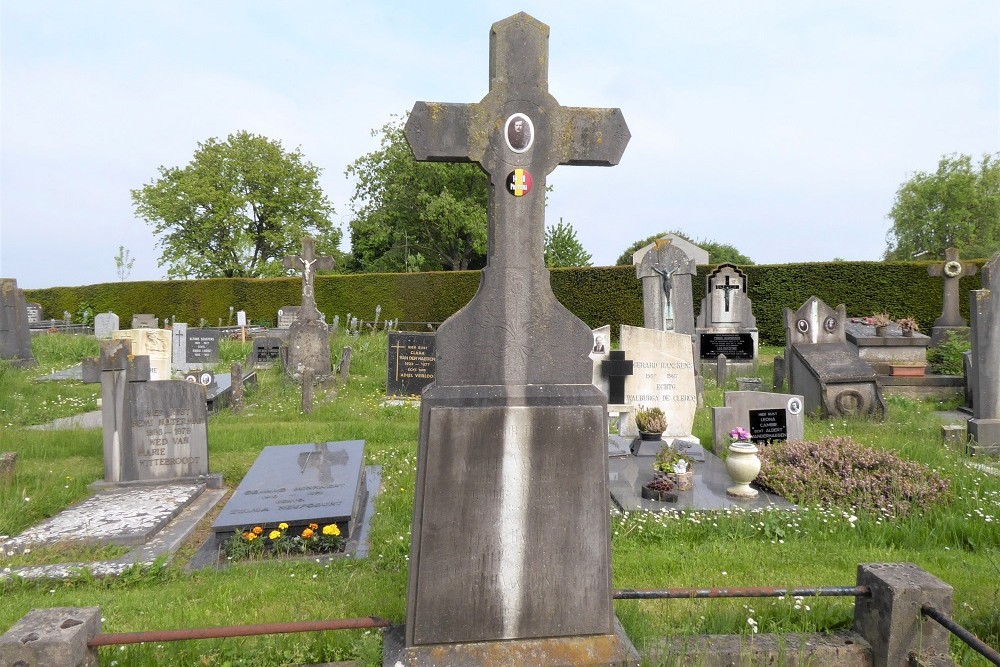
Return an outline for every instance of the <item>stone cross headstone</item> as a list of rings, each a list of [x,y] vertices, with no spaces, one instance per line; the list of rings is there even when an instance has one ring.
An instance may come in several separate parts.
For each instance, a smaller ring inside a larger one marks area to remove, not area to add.
[[[114,331],[119,330],[119,317],[115,312],[98,313],[94,319],[94,334],[97,339],[109,339]]]
[[[187,338],[188,327],[187,323],[174,322],[170,331],[171,347],[171,367],[173,370],[188,371],[188,366],[186,360]]]
[[[308,368],[312,369],[314,378],[319,382],[329,376],[331,369],[329,328],[321,319],[315,303],[314,287],[316,270],[331,270],[334,265],[332,257],[316,257],[314,248],[315,244],[313,237],[304,236],[302,242],[302,251],[300,255],[286,256],[283,261],[284,268],[302,270],[302,303],[298,318],[289,326],[288,357],[285,371],[298,379],[303,369]]]
[[[722,264],[706,277],[706,290],[697,321],[697,335],[698,355],[703,364],[711,362],[724,354],[734,370],[747,371],[755,367],[758,354],[758,331],[751,301],[747,295],[747,276],[734,264]]]
[[[942,315],[935,320],[932,330],[932,343],[936,345],[943,341],[945,334],[948,330],[957,329],[964,330],[967,326],[967,321],[960,315],[960,302],[959,285],[962,277],[975,275],[977,271],[976,264],[960,261],[958,248],[951,247],[945,250],[945,261],[940,264],[932,265],[927,267],[928,276],[943,276],[943,292]]]
[[[548,27],[523,12],[491,26],[489,92],[480,102],[468,104],[416,102],[403,131],[417,160],[476,162],[488,173],[488,261],[475,297],[438,328],[436,380],[422,396],[404,647],[385,664],[431,664],[440,650],[453,652],[446,663],[489,662],[484,656],[528,647],[539,664],[549,664],[565,651],[599,643],[608,665],[628,659],[626,643],[616,635],[610,585],[606,398],[591,382],[593,337],[590,328],[555,300],[543,256],[546,175],[559,165],[616,165],[630,136],[620,110],[561,107],[548,91]],[[573,563],[552,558],[554,554],[571,554]]]
[[[625,358],[626,354],[624,350],[619,350],[608,353],[608,358],[601,363],[603,374],[607,376],[609,385],[608,402],[612,404],[625,404],[625,388],[626,378],[634,373],[633,366],[633,361]]]
[[[2,278],[0,282],[0,359],[10,361],[14,366],[21,367],[34,366],[35,361],[31,347],[31,336],[27,316],[25,299],[22,291],[18,287],[15,279]]]
[[[643,283],[644,327],[693,335],[695,331],[695,326],[692,291],[692,277],[697,271],[695,260],[688,257],[681,248],[668,239],[658,239],[643,256],[641,262],[636,265],[636,275]]]
[[[983,268],[982,289],[972,291],[970,295],[970,310],[972,321],[970,336],[972,345],[971,358],[975,371],[973,375],[973,418],[968,421],[969,435],[974,442],[972,453],[1000,456],[1000,253],[996,253]]]

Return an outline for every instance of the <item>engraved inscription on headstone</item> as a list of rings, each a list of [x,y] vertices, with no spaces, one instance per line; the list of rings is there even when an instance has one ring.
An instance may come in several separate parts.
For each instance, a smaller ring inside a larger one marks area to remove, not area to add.
[[[188,364],[197,364],[205,366],[210,366],[219,363],[219,331],[211,329],[193,328],[187,330],[186,351],[185,357]]]
[[[301,310],[301,306],[284,306],[277,311],[277,328],[286,329],[290,327],[298,318]]]
[[[435,333],[389,332],[388,340],[386,395],[391,396],[404,396],[419,395],[425,387],[433,381],[436,361]]]
[[[749,333],[700,333],[700,344],[701,359],[716,359],[720,354],[725,356],[729,359],[747,359],[752,360],[754,356],[754,342],[753,335]]]
[[[181,381],[131,383],[132,396],[131,423],[133,452],[124,458],[127,465],[126,474],[135,474],[131,479],[146,480],[167,479],[208,474],[208,461],[205,396],[203,388]]]
[[[724,406],[712,408],[713,445],[717,448],[726,446],[730,442],[729,434],[734,428],[739,427],[749,430],[752,440],[757,443],[768,443],[781,440],[802,440],[804,433],[803,396],[754,391],[727,391],[724,395]]]
[[[41,304],[32,302],[28,302],[26,305],[26,310],[27,320],[29,324],[34,324],[41,321],[43,312]]]
[[[749,410],[749,431],[753,442],[757,444],[769,444],[776,441],[784,441],[788,439],[786,411],[779,409],[772,410]]]

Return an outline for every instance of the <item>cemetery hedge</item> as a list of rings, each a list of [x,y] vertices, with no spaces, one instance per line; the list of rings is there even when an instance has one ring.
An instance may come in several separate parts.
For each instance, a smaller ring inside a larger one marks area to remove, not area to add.
[[[797,309],[813,294],[833,307],[845,303],[849,317],[888,312],[892,317],[914,316],[926,333],[941,312],[942,278],[928,276],[926,268],[934,262],[843,262],[740,266],[746,275],[762,344],[782,345],[784,341],[783,309]],[[112,311],[118,314],[124,327],[135,313],[147,313],[195,324],[203,317],[208,325],[230,322],[229,308],[246,311],[250,323],[274,325],[279,307],[301,304],[300,279],[290,277],[270,279],[209,279],[106,283],[86,286],[24,290],[27,300],[41,303],[46,317],[68,311],[78,316],[85,308],[94,313]],[[415,330],[424,328],[423,322],[441,322],[470,300],[479,285],[479,270],[393,274],[317,275],[315,290],[317,305],[330,322],[336,314],[343,318],[349,313],[369,322],[374,319],[376,306],[381,305],[381,319],[398,319],[403,323],[416,323]],[[551,269],[551,279],[556,298],[592,327],[610,324],[615,337],[620,324],[643,325],[641,285],[631,266]],[[695,304],[704,296],[705,279],[716,266],[702,265],[692,283]],[[979,274],[961,279],[961,294],[981,287]],[[962,316],[968,317],[968,298],[961,299]]]

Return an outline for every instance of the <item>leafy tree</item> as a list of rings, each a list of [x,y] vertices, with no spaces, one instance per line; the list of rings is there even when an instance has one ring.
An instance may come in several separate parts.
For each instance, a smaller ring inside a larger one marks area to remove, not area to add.
[[[284,275],[281,259],[300,250],[301,237],[307,234],[317,237],[317,249],[329,250],[339,244],[342,233],[329,219],[335,211],[318,184],[320,169],[305,161],[299,149],[286,152],[279,141],[241,131],[221,142],[214,138],[199,144],[191,162],[186,167],[159,167],[160,177],[131,193],[136,214],[152,225],[162,252],[158,265],[168,267],[167,277],[192,278],[223,277],[259,277]]]
[[[355,192],[350,202],[354,217],[350,224],[352,268],[362,271],[458,270],[482,267],[485,262],[487,239],[487,176],[477,165],[469,163],[416,162],[403,133],[404,118],[395,117],[372,135],[380,138],[380,148],[359,158],[347,168],[346,175],[356,178]]]
[[[560,267],[570,267],[591,266],[591,254],[586,252],[582,245],[577,239],[575,230],[570,223],[564,223],[561,217],[559,223],[553,226],[548,226],[545,231],[545,247],[544,254],[546,266],[551,268]]]
[[[737,250],[734,246],[709,240],[695,240],[677,229],[672,231],[656,234],[635,242],[624,251],[617,261],[616,265],[631,265],[633,253],[643,247],[648,245],[658,239],[664,237],[667,233],[671,233],[702,248],[709,253],[709,263],[713,264],[730,263],[741,265],[753,265],[754,261]]]
[[[964,257],[987,257],[1000,248],[1000,153],[984,154],[977,169],[970,156],[952,154],[941,157],[936,173],[918,172],[900,186],[888,217],[892,220],[892,227],[886,237],[885,259],[907,260],[917,257],[942,259],[947,247],[957,247]]]
[[[120,244],[117,255],[114,258],[116,266],[116,272],[120,280],[124,282],[130,274],[134,264],[134,259],[131,255],[129,250]]]

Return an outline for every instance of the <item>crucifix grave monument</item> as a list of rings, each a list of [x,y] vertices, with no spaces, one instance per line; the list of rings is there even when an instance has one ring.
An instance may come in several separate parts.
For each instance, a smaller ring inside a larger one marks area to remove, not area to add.
[[[611,602],[606,397],[592,382],[592,331],[554,298],[543,256],[546,175],[559,165],[613,166],[618,162],[631,135],[619,109],[562,107],[547,90],[549,27],[522,12],[491,26],[488,93],[478,104],[416,102],[404,132],[417,160],[476,162],[488,175],[488,260],[475,298],[438,328],[435,378],[422,397],[405,634],[387,635],[384,665],[458,664],[637,664],[634,649],[617,627]]]
[[[642,279],[644,316],[644,327],[691,335],[695,334],[695,325],[692,295],[692,277],[696,272],[696,263],[677,245],[666,237],[654,242],[652,248],[644,254],[640,262],[635,265],[637,278]]]
[[[312,369],[315,380],[320,381],[328,377],[331,372],[329,328],[321,318],[315,302],[314,287],[316,270],[328,270],[334,267],[333,257],[316,257],[314,247],[314,239],[309,236],[303,236],[301,255],[289,255],[284,258],[283,265],[286,269],[302,270],[302,302],[298,317],[289,327],[287,364],[285,369],[293,378],[300,379],[302,371],[307,368]]]
[[[943,276],[943,292],[942,315],[935,320],[931,335],[932,345],[940,344],[944,339],[946,332],[950,330],[964,332],[968,330],[967,321],[961,316],[959,308],[960,304],[959,284],[962,277],[976,275],[977,267],[974,263],[960,261],[958,249],[953,247],[945,250],[945,262],[927,267],[928,276]]]
[[[720,265],[706,277],[706,289],[697,321],[697,346],[703,372],[715,365],[720,355],[725,355],[731,370],[739,372],[752,372],[756,368],[758,353],[758,331],[751,301],[747,294],[747,275],[733,264],[725,263]]]

